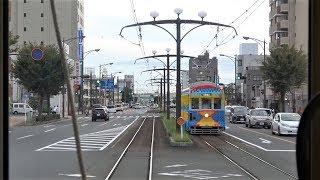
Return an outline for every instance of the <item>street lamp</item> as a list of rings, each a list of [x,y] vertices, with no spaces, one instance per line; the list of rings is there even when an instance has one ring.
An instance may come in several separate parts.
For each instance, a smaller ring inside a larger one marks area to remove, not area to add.
[[[160,16],[159,15],[159,13],[155,11],[151,11],[150,15],[153,19],[153,21],[139,23],[128,25],[122,28],[119,35],[123,38],[122,34],[121,34],[124,28],[140,26],[147,25],[152,25],[160,28],[167,32],[176,42],[177,65],[177,74],[176,95],[177,99],[176,104],[176,120],[178,119],[177,118],[181,117],[181,75],[180,77],[181,64],[180,60],[181,56],[181,42],[185,37],[187,35],[193,30],[199,27],[206,25],[212,25],[226,27],[234,29],[235,33],[237,34],[235,28],[229,25],[225,25],[220,23],[205,21],[203,19],[207,14],[203,11],[199,12],[199,14],[198,14],[202,20],[201,21],[195,20],[185,20],[180,19],[180,14],[184,11],[180,8],[177,8],[173,10],[177,15],[177,19],[167,20],[156,20],[156,17]],[[181,37],[181,24],[196,24],[198,25],[192,28]],[[166,29],[164,27],[160,26],[162,24],[175,24],[176,26],[176,37]],[[177,131],[180,127],[176,122],[176,129]]]
[[[92,52],[97,52],[101,50],[99,49],[92,49],[94,50],[90,50],[83,53],[83,55],[85,55],[81,62],[80,63],[81,68],[80,73],[81,78],[80,93],[81,101],[79,102],[82,113],[83,115],[83,76],[82,78],[84,71],[83,73],[84,69],[84,60],[86,56]]]
[[[262,47],[264,52],[263,54],[264,58],[263,62],[265,63],[266,56],[265,53],[265,44],[266,46],[265,38],[263,41],[258,39],[245,36],[243,36],[243,39],[248,40],[250,39],[255,41],[256,42]],[[267,108],[265,107],[267,107],[266,92],[266,83],[264,79],[263,84],[264,88],[263,92],[264,94],[263,107]],[[263,46],[260,44],[263,43]]]
[[[117,72],[111,73],[111,80],[112,78],[114,82],[115,73],[116,74],[122,73],[123,72],[118,71],[120,72]],[[113,102],[113,106],[115,104],[114,99],[114,87],[113,89],[113,100],[112,98]],[[117,88],[118,90],[118,95],[119,93],[119,85]],[[118,85],[118,80],[117,83]],[[110,98],[110,95],[109,96]],[[109,103],[110,103],[110,102],[109,101]]]
[[[64,95],[66,91],[65,92],[65,87],[63,84],[62,97],[62,117],[65,117],[65,95]],[[65,51],[66,44],[67,45],[68,45],[74,40],[79,39],[78,35],[77,37],[70,38],[68,39],[64,39],[64,37],[62,41],[64,50]],[[67,103],[68,113],[69,116],[69,103]],[[82,36],[82,40],[83,39],[87,36]]]
[[[236,55],[233,57],[228,55],[222,54],[219,55],[222,56],[229,58],[233,63],[234,61],[234,77],[235,81],[234,79],[235,89],[235,100],[236,98],[237,93],[236,80]]]

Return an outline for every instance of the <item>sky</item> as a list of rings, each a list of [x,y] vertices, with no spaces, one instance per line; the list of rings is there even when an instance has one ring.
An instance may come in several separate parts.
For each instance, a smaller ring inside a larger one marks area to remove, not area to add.
[[[160,14],[155,20],[163,20],[176,19],[177,15],[173,12],[175,8],[180,8],[184,10],[180,16],[181,20],[202,20],[198,15],[198,11],[205,11],[207,15],[204,20],[233,26],[236,30],[237,36],[234,29],[208,25],[197,28],[193,30],[185,36],[181,43],[181,48],[185,55],[198,57],[208,50],[210,58],[214,57],[218,57],[218,71],[221,83],[230,83],[234,81],[234,64],[229,58],[220,56],[218,54],[224,54],[232,56],[239,54],[239,44],[244,43],[255,43],[251,40],[245,40],[241,37],[247,36],[262,40],[265,39],[269,43],[269,16],[270,8],[267,0],[154,0],[118,0],[114,1],[98,0],[84,0],[84,34],[86,37],[84,40],[84,51],[100,48],[100,51],[96,53],[91,53],[84,59],[84,67],[92,67],[96,69],[96,74],[99,74],[99,65],[113,62],[113,65],[106,66],[108,73],[121,72],[121,74],[117,74],[118,78],[123,78],[125,74],[134,75],[135,79],[135,92],[154,92],[159,89],[157,84],[151,84],[148,79],[160,77],[158,72],[141,72],[149,69],[158,68],[162,68],[164,64],[154,59],[142,60],[135,62],[136,59],[147,56],[153,56],[152,51],[156,50],[158,55],[163,55],[167,53],[165,49],[170,48],[170,54],[176,54],[176,41],[164,30],[154,26],[141,26],[142,45],[138,46],[139,42],[138,36],[139,32],[137,27],[125,28],[122,32],[123,38],[118,35],[124,26],[154,20],[150,15],[150,11],[156,11]],[[160,25],[175,36],[176,32],[176,28],[174,24]],[[182,36],[196,25],[182,24],[181,29]],[[184,57],[181,61],[181,69],[188,70],[188,59]],[[264,51],[259,45],[259,55]],[[170,63],[174,62],[175,58],[171,58]],[[176,78],[176,71],[171,74]],[[175,85],[172,85],[171,89],[175,90]],[[173,63],[172,67],[175,68],[177,64]],[[160,60],[166,61],[166,58]]]

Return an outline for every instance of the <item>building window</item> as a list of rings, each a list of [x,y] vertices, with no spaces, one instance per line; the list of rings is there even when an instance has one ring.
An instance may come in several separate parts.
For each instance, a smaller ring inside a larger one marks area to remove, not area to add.
[[[239,59],[238,62],[238,66],[242,66],[242,59]]]
[[[261,75],[254,75],[253,78],[254,81],[262,81],[263,79]]]
[[[25,12],[24,15],[25,18],[27,16]]]
[[[41,17],[44,17],[44,15],[45,14],[41,13]]]
[[[28,3],[26,2],[28,1],[24,0],[24,3]]]
[[[24,27],[24,31],[28,30],[26,29],[28,28]]]
[[[41,31],[44,31],[44,27],[41,27]]]
[[[41,45],[45,44],[43,43],[45,42],[41,41]]]
[[[41,3],[43,3],[43,0],[41,0]]]

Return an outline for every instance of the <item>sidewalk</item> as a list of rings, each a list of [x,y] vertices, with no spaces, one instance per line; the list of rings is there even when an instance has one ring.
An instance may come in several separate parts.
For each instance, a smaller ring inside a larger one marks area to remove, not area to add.
[[[25,121],[25,116],[23,115],[10,115],[9,118],[9,128],[17,126],[23,126],[27,125]],[[47,121],[42,122],[34,123],[34,125],[39,124],[44,124],[56,121],[66,120],[67,119],[71,120],[71,116],[65,115],[65,117],[63,118],[61,117],[60,119]]]

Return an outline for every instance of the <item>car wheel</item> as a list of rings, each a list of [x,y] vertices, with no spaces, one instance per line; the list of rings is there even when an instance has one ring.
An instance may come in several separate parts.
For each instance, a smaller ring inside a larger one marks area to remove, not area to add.
[[[109,119],[106,117],[105,120],[106,121]]]
[[[279,128],[278,126],[278,135],[281,136],[280,126]]]
[[[268,125],[267,128],[270,129],[271,129],[271,125]]]
[[[92,119],[92,122],[96,121],[94,120],[96,119]]]
[[[14,112],[12,113],[14,114],[18,114],[18,112],[16,111]]]

